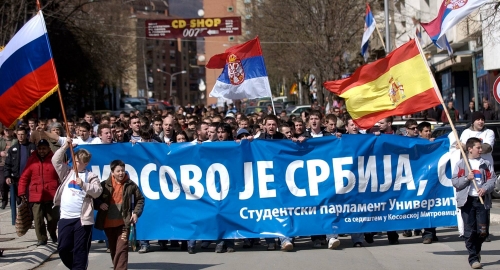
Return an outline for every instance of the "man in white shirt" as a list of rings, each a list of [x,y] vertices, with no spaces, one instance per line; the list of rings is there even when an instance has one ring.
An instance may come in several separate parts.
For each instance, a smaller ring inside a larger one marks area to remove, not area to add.
[[[477,111],[472,113],[471,119],[472,123],[471,128],[464,130],[460,137],[460,140],[465,150],[465,145],[468,139],[472,137],[475,137],[481,140],[482,152],[481,157],[486,160],[488,160],[490,164],[494,165],[492,154],[492,152],[495,140],[495,135],[493,131],[485,127],[485,117],[482,112]],[[457,143],[457,148],[459,147]]]

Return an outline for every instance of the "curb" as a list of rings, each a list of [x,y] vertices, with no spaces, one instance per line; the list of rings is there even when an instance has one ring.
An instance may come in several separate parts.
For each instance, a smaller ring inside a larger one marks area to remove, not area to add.
[[[0,269],[9,269],[13,270],[26,269],[30,270],[38,267],[51,257],[57,250],[57,244],[50,243],[45,246],[41,246],[34,249],[26,252],[26,254],[19,258],[19,260],[3,267],[0,267]],[[5,257],[9,257],[7,253]]]

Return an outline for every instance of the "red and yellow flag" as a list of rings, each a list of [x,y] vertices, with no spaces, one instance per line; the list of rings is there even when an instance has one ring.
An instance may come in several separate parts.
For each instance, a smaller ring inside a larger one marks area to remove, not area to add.
[[[433,79],[429,73],[427,64],[421,54],[415,40],[411,40],[388,55],[384,58],[367,65],[358,68],[351,77],[345,79],[325,82],[323,87],[345,99],[347,110],[357,125],[362,128],[370,128],[379,120],[389,116],[406,115],[418,112],[441,104],[433,85]]]

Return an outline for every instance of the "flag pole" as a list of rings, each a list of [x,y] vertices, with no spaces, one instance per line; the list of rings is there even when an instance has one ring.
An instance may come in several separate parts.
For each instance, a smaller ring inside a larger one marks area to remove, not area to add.
[[[384,48],[384,49],[386,48],[385,43],[378,28],[376,23],[375,22],[375,27],[378,35],[381,41]]]
[[[416,42],[420,54],[423,60],[426,64],[426,67],[430,77],[436,94],[443,107],[445,113],[449,122],[453,133],[462,156],[469,172],[473,171],[472,170],[466,154],[463,147],[454,124],[450,116],[438,87],[433,75],[430,69],[427,61],[424,55],[419,41],[415,38],[415,44]],[[473,184],[476,190],[478,190],[478,187],[476,181],[472,181]],[[480,201],[484,205],[483,197],[479,196]]]
[[[69,128],[64,106],[62,98],[62,94],[59,85],[57,85],[57,91],[62,112],[64,124],[65,126],[67,136],[71,135]],[[78,171],[75,159],[74,151],[72,143],[69,143],[69,147],[72,161],[73,161],[73,168],[76,175],[77,178],[78,176]],[[40,1],[36,0],[37,10],[41,12],[41,8]],[[55,78],[57,78],[57,74],[54,64],[53,66],[53,70]],[[43,24],[45,27],[45,22],[42,14],[41,19]],[[49,42],[47,39],[47,43],[49,44]]]

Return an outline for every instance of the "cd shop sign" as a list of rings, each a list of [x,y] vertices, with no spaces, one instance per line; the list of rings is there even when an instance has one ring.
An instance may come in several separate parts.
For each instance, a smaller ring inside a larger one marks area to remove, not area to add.
[[[213,18],[203,18],[181,19],[157,20],[148,20],[145,22],[146,30],[146,37],[156,39],[179,38],[216,36],[226,36],[241,35],[241,17],[217,17]]]

